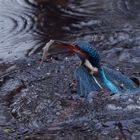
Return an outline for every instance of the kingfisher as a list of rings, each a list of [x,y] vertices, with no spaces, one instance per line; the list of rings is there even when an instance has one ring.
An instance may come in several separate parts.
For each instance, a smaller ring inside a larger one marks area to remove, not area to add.
[[[112,93],[117,94],[123,91],[121,90],[124,89],[135,89],[136,87],[135,83],[127,77],[122,74],[121,73],[111,69],[103,67],[100,62],[100,57],[99,53],[95,47],[90,43],[86,41],[80,41],[72,42],[72,43],[61,41],[55,40],[51,40],[45,45],[44,49],[41,63],[41,65],[44,60],[44,59],[50,55],[56,54],[61,52],[64,51],[68,50],[75,54],[79,57],[81,61],[80,66],[75,72],[75,77],[79,80],[80,84],[80,86],[79,88],[83,90],[79,92],[85,92],[87,95],[90,91],[94,90],[98,90],[97,91],[105,89],[109,90]]]

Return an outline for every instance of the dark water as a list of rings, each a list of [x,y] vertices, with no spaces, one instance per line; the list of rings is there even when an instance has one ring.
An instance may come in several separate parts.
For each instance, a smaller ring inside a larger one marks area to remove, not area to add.
[[[38,60],[41,58],[40,51],[44,44],[50,39],[56,39],[70,41],[78,39],[88,40],[92,42],[94,41],[95,46],[100,50],[102,57],[102,63],[109,66],[120,70],[127,75],[140,80],[140,2],[137,0],[76,0],[78,1],[70,0],[50,0],[0,0],[0,64],[1,62],[0,72],[4,72],[9,66],[9,62],[15,63],[15,60],[19,60],[26,57],[24,63],[19,65],[16,71],[5,77],[0,79],[0,139],[5,140],[17,139],[34,140],[46,140],[50,139],[61,140],[70,140],[99,139],[104,140],[123,139],[121,140],[131,139],[138,140],[140,137],[140,95],[136,94],[131,96],[116,97],[112,98],[106,96],[104,97],[96,97],[90,101],[83,99],[79,101],[72,100],[71,93],[76,92],[71,87],[73,84],[73,71],[78,65],[79,61],[75,56],[67,57],[61,61],[58,59],[53,59],[49,62],[44,64],[41,70],[37,70],[38,64]],[[8,63],[7,65],[2,65],[2,63]]]
[[[132,47],[139,46],[140,42],[140,37],[139,33],[140,25],[140,5],[138,1],[134,0],[95,0],[91,1],[83,0],[73,1],[63,0],[47,2],[50,0],[11,0],[10,2],[7,0],[3,1],[1,0],[0,3],[0,58],[1,62],[6,61],[13,61],[23,57],[23,56],[31,54],[36,50],[44,45],[44,43],[51,39],[69,40],[69,41],[81,38],[92,41],[93,39],[98,46],[105,49],[115,47],[120,43],[126,46]]]

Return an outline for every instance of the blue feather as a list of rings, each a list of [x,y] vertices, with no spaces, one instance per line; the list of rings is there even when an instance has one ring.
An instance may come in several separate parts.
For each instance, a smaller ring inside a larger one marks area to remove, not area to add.
[[[140,88],[136,86],[134,82],[126,76],[119,72],[115,70],[110,69],[105,67],[103,71],[104,79],[100,76],[95,76],[100,85],[104,88],[103,89],[109,90],[113,93],[126,94],[134,94],[140,92]],[[93,78],[91,74],[89,74],[89,72],[87,68],[83,66],[79,66],[75,71],[75,77],[79,84],[78,83],[77,93],[80,95],[87,97],[90,92],[94,92],[95,91],[97,92],[101,90],[101,89]],[[122,88],[120,88],[121,83],[122,84],[125,86]],[[117,83],[116,81],[117,79]]]
[[[106,74],[103,69],[101,65],[100,64],[100,56],[98,52],[95,47],[88,42],[84,41],[77,41],[76,44],[77,48],[78,47],[88,54],[88,59],[93,66],[98,68],[100,77],[99,80],[100,80],[100,84],[104,86],[103,87],[108,89],[109,90],[113,93],[119,93],[123,91],[120,87],[121,83],[123,83],[127,88],[132,87],[130,90],[136,88],[134,84],[130,79],[123,75],[119,73],[112,71],[111,73],[110,70],[107,70],[107,72],[111,74],[107,75]],[[86,68],[81,67],[77,70],[76,75],[79,75],[78,78],[80,82],[80,84],[82,84],[84,89],[83,89],[84,91],[86,87],[87,92],[93,88],[93,90],[99,90],[99,86],[98,88],[96,81],[93,82],[93,79],[87,70],[86,69],[88,68]],[[80,54],[78,54],[79,58],[83,61],[83,57],[80,56]],[[81,71],[81,73],[77,72],[80,71]],[[118,80],[117,76],[118,77],[120,78]],[[120,84],[115,84],[118,83]],[[116,80],[117,79],[117,82]]]
[[[100,56],[96,48],[88,42],[83,41],[80,41],[76,42],[76,45],[81,49],[88,54],[88,58],[90,62],[91,62],[94,67],[100,68],[101,67],[100,64]]]
[[[109,88],[112,93],[119,93],[119,89],[116,87],[118,86],[116,86],[109,80],[107,78],[103,69],[101,67],[100,72],[100,73],[106,86]]]

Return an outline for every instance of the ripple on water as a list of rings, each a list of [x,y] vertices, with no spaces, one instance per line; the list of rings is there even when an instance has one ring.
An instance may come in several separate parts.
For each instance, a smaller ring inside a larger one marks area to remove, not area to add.
[[[132,14],[133,16],[134,13],[139,15],[140,10],[139,7],[140,9],[139,3],[135,0],[134,1],[130,0],[120,0],[116,1],[116,6],[118,10],[116,11],[122,12],[124,14],[128,14],[128,15]]]
[[[14,13],[8,13],[7,11],[7,15],[3,15],[2,18],[3,16],[3,22],[2,24],[4,25],[3,30],[5,31],[2,31],[6,33],[3,35],[5,36],[1,35],[1,39],[6,40],[11,39],[17,36],[18,36],[22,35],[21,36],[31,31],[32,31],[32,30],[34,26],[34,18],[30,15],[25,13],[24,15],[20,15],[19,13],[19,15]]]
[[[107,36],[109,34],[113,32],[120,32],[120,33],[125,31],[132,36],[132,32],[139,32],[140,28],[139,20],[140,18],[138,18],[140,14],[139,13],[139,2],[128,0],[122,1],[124,0],[117,0],[119,1],[111,0],[104,0],[106,1],[100,0],[88,1],[80,0],[82,1],[75,2],[75,1],[69,4],[67,9],[61,9],[63,12],[62,16],[69,19],[70,18],[74,19],[72,23],[69,23],[69,29],[71,32],[73,38],[82,38],[85,36],[92,36],[95,34],[102,34]],[[117,40],[116,38],[116,42],[120,42]]]
[[[40,39],[36,39],[40,36],[37,34],[36,27],[37,25],[35,21],[36,21],[35,14],[34,16],[35,8],[33,5],[33,1],[19,1],[13,0],[10,2],[7,0],[3,1],[1,1],[0,4],[1,9],[0,10],[0,33],[1,31],[0,38],[0,43],[1,41],[0,48],[0,58],[5,60],[12,61],[15,59],[19,59],[20,57],[22,58],[28,51],[29,50],[35,47],[40,41]]]
[[[85,0],[77,1],[70,1],[68,5],[64,7],[62,6],[56,6],[56,8],[50,5],[46,4],[44,0],[43,1],[43,6],[39,6],[41,1],[35,0],[11,0],[10,2],[7,0],[3,1],[1,0],[0,5],[1,9],[0,10],[0,44],[1,47],[0,52],[0,59],[6,59],[10,58],[14,59],[17,55],[15,49],[18,49],[18,52],[21,52],[17,57],[24,56],[30,50],[35,47],[37,48],[36,45],[39,46],[39,42],[41,42],[42,38],[47,40],[51,38],[55,39],[70,40],[74,40],[77,38],[88,38],[85,36],[91,36],[94,40],[94,35],[102,36],[102,40],[95,39],[95,41],[103,41],[102,45],[106,44],[109,45],[113,45],[108,43],[108,36],[112,35],[113,32],[119,32],[118,35],[124,32],[128,33],[132,37],[126,38],[124,37],[125,42],[136,43],[132,45],[140,45],[139,37],[138,33],[140,29],[139,19],[139,2],[135,0],[136,1],[126,0],[99,0],[89,1]],[[117,42],[121,42],[116,37],[114,42],[119,43]],[[26,41],[28,43],[24,46]],[[34,42],[33,45],[29,43]],[[134,39],[134,35],[136,38],[138,39]]]
[[[139,15],[140,10],[138,1],[134,0],[89,0],[71,1],[67,8],[59,7],[55,8],[50,6],[48,8],[44,7],[39,8],[37,1],[29,0],[0,0],[0,59],[11,60],[18,59],[24,56],[28,53],[32,54],[34,50],[44,43],[40,40],[44,37],[46,39],[58,37],[63,40],[68,40],[79,38],[86,38],[92,36],[98,46],[102,47],[101,49],[116,47],[116,49],[112,49],[104,52],[106,60],[113,65],[111,59],[120,64],[123,64],[124,60],[139,63],[140,39],[140,33]],[[68,86],[68,81],[72,81],[73,72],[76,66],[74,57],[73,61],[68,61],[64,63],[61,61],[57,61],[53,63],[47,63],[42,70],[42,76],[40,71],[36,71],[37,67],[33,65],[24,71],[19,71],[13,75],[13,79],[6,79],[4,89],[2,94],[7,94],[7,89],[11,91],[12,97],[9,104],[10,110],[7,111],[7,106],[0,103],[1,108],[0,115],[1,120],[0,123],[15,119],[17,124],[16,129],[22,127],[28,131],[32,129],[38,129],[54,125],[67,122],[68,128],[71,126],[70,121],[76,127],[86,123],[89,128],[89,132],[104,133],[104,130],[109,131],[106,133],[116,132],[114,125],[114,121],[120,121],[127,127],[131,126],[132,131],[138,130],[139,126],[134,122],[139,122],[140,110],[140,94],[133,95],[129,98],[105,99],[97,98],[90,103],[73,101],[74,100],[69,100],[68,93],[70,90]],[[19,86],[22,84],[21,79],[25,81],[26,89],[21,90],[19,94],[12,94],[17,89],[15,85]],[[42,29],[37,29],[38,23],[36,23],[37,20],[43,22],[41,28]],[[41,20],[34,16],[40,14]],[[67,67],[60,70],[61,65]],[[11,88],[13,83],[14,85],[13,89],[9,89],[9,84]],[[129,67],[135,65],[128,63]],[[37,75],[41,77],[36,80]],[[48,75],[44,76],[47,70]],[[94,126],[99,125],[99,129]],[[29,80],[33,80],[31,84]],[[8,112],[8,114],[4,114],[4,112]],[[84,124],[81,128],[85,128]],[[15,81],[17,77],[18,82]],[[8,116],[12,118],[7,119]],[[133,59],[135,56],[136,60]]]

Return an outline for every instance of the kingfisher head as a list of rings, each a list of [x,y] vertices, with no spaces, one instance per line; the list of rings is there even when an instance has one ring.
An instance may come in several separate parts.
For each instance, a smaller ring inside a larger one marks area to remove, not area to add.
[[[86,41],[78,41],[74,43],[77,45],[75,46],[79,46],[77,47],[83,50],[81,51],[84,51],[87,55],[87,57],[90,62],[93,66],[98,68],[99,70],[101,68],[100,61],[100,57],[99,53],[96,48],[95,49],[93,42],[92,44]]]

